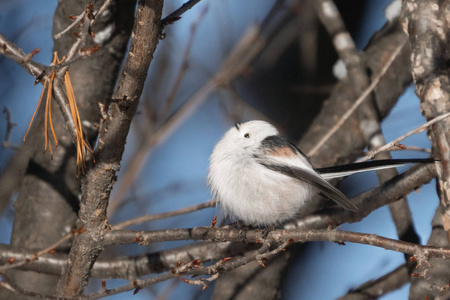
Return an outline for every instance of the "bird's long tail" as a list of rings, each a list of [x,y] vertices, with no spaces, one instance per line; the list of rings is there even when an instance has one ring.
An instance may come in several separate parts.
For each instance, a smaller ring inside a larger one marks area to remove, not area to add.
[[[348,176],[357,173],[376,170],[386,169],[400,166],[409,164],[420,163],[433,163],[437,160],[433,158],[428,158],[426,159],[390,159],[369,161],[329,167],[321,168],[317,168],[316,171],[325,179],[329,179]]]

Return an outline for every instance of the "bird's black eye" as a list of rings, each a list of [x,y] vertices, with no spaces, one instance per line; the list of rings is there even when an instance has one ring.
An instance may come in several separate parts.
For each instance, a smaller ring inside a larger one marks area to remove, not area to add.
[[[249,138],[250,136],[250,134],[249,133],[245,133],[244,136],[245,138]]]

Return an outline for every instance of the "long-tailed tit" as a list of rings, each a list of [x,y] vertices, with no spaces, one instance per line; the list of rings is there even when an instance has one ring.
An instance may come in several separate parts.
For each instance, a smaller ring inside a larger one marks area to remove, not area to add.
[[[357,207],[340,191],[329,183],[327,179],[341,177],[364,171],[383,169],[416,162],[433,162],[433,159],[416,159],[382,160],[316,169],[311,164],[309,160],[296,146],[280,135],[275,127],[264,121],[250,121],[242,124],[236,123],[223,137],[216,145],[210,158],[208,182],[213,195],[218,200],[225,215],[234,220],[243,221],[246,225],[261,226],[274,226],[294,218],[300,209],[312,198],[313,194],[320,194],[334,201],[346,209],[357,212]]]

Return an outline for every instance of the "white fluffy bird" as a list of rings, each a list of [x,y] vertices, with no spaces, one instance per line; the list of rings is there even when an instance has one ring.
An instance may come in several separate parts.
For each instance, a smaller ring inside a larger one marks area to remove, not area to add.
[[[433,159],[417,159],[383,160],[317,169],[312,166],[309,160],[296,146],[280,135],[275,127],[264,121],[250,121],[242,124],[236,123],[223,137],[216,145],[210,158],[208,181],[213,196],[218,200],[225,215],[235,221],[242,221],[245,225],[272,227],[283,223],[294,218],[301,208],[311,199],[313,195],[318,193],[334,201],[346,209],[356,211],[357,207],[341,192],[329,183],[327,179],[346,176],[351,174],[365,171],[382,169],[417,162],[433,162]]]

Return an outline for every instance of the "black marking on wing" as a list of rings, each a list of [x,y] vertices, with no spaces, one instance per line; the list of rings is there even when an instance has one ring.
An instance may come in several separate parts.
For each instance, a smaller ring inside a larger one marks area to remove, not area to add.
[[[425,159],[388,159],[369,161],[359,163],[355,163],[335,166],[320,168],[315,169],[318,173],[325,174],[330,173],[334,173],[358,171],[363,171],[367,169],[369,170],[377,167],[402,165],[410,163],[434,163],[436,160],[432,158]]]
[[[261,145],[260,149],[262,149],[270,153],[274,151],[276,151],[276,149],[287,147],[291,149],[295,154],[303,156],[310,164],[310,161],[308,157],[298,148],[286,138],[282,136],[278,135],[272,135],[274,136],[269,136],[264,139],[261,143]]]
[[[299,168],[276,164],[267,164],[259,162],[264,166],[271,170],[276,171],[298,180],[309,184],[313,187],[320,193],[324,195],[328,198],[334,201],[338,204],[347,209],[354,212],[358,210],[356,206],[340,191],[325,180],[319,176],[309,171]]]

